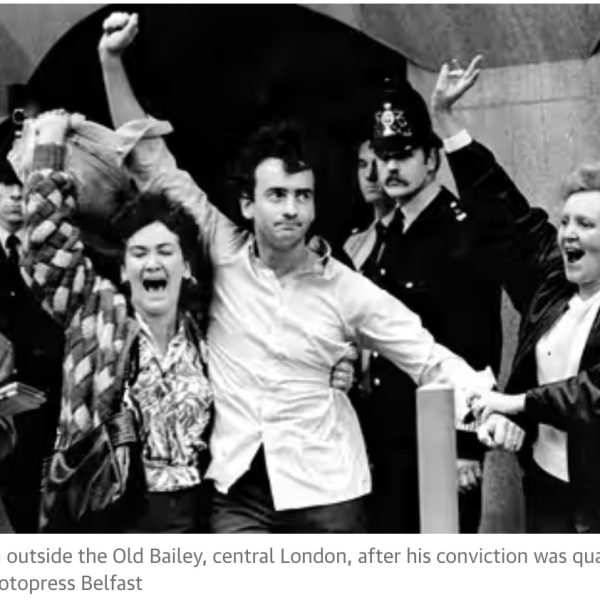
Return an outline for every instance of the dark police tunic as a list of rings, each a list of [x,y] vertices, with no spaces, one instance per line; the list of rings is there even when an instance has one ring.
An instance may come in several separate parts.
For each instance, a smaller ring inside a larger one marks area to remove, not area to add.
[[[14,379],[36,387],[46,394],[47,400],[43,408],[16,416],[17,444],[12,454],[0,464],[0,489],[11,524],[17,532],[33,532],[37,530],[42,466],[42,458],[49,454],[54,442],[60,401],[63,341],[62,329],[43,311],[23,281],[17,269],[8,260],[4,249],[0,243],[0,330],[13,344],[16,373]]]
[[[401,219],[394,218],[386,231],[384,244],[373,280],[417,313],[436,340],[467,360],[474,369],[481,370],[490,365],[497,375],[500,362],[502,341],[501,306],[501,287],[509,254],[502,255],[510,236],[503,240],[503,225],[490,210],[488,215],[473,203],[473,212],[470,205],[457,199],[447,189],[443,188],[404,233]],[[419,520],[416,427],[416,386],[411,379],[375,353],[370,360],[369,392],[358,403],[373,470],[373,488],[371,514],[372,530],[380,532],[419,532]],[[480,487],[460,496],[460,531],[476,532],[479,523],[481,508],[481,491]],[[482,459],[483,451],[474,434],[458,432],[458,457]]]

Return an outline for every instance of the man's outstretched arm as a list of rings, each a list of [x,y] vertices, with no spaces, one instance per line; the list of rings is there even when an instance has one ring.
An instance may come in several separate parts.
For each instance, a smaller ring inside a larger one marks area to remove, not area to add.
[[[135,96],[122,61],[123,52],[131,45],[138,32],[138,15],[134,14],[115,12],[106,19],[103,25],[103,34],[99,43],[98,50],[111,117],[115,129],[130,121],[147,117],[145,112]]]
[[[128,157],[126,164],[129,174],[141,191],[152,191],[165,194],[172,200],[184,206],[194,217],[201,231],[202,243],[208,247],[213,261],[218,262],[237,250],[247,240],[247,233],[241,230],[209,202],[208,197],[187,172],[178,168],[176,161],[160,134],[153,132],[150,126],[150,132],[139,141]],[[134,93],[122,60],[123,54],[132,43],[138,33],[138,18],[136,14],[122,13],[113,13],[103,22],[103,32],[98,49],[109,106],[113,123],[116,128],[142,120],[151,121]]]

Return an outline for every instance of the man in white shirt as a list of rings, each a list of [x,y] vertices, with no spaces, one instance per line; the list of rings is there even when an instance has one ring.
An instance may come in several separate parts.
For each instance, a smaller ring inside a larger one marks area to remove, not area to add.
[[[413,313],[381,289],[332,258],[327,243],[318,237],[306,242],[316,215],[314,176],[302,131],[284,122],[261,129],[241,151],[237,171],[242,213],[252,225],[252,232],[240,230],[214,207],[186,172],[179,170],[161,137],[146,139],[136,148],[130,170],[140,188],[160,189],[172,199],[183,204],[196,215],[215,270],[209,334],[209,370],[215,394],[215,423],[210,442],[212,458],[207,477],[216,482],[212,527],[215,532],[355,532],[364,530],[363,503],[371,485],[365,449],[358,421],[346,395],[329,387],[330,369],[356,344],[383,353],[418,383],[446,382],[466,388],[482,386],[479,376],[464,361],[436,343]],[[120,13],[108,18],[99,48],[111,112],[116,126],[133,119],[147,118],[131,91],[120,55],[136,35],[137,17]],[[458,403],[458,413],[465,413],[464,397]]]

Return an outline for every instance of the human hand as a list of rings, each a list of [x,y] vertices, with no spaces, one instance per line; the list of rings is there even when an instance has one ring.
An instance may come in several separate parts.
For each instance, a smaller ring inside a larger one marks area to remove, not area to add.
[[[103,22],[103,34],[100,40],[98,50],[101,58],[120,58],[127,47],[129,47],[135,38],[139,29],[138,24],[138,17],[137,13],[114,12]]]
[[[495,413],[487,418],[480,426],[477,433],[479,441],[490,448],[500,448],[511,451],[518,451],[522,446],[525,436],[525,432],[517,425],[502,415]]]
[[[357,348],[352,345],[347,354],[338,361],[334,366],[331,373],[330,382],[330,386],[345,393],[349,391],[353,384],[356,366],[356,362],[359,356]]]
[[[496,384],[496,379],[489,365],[483,370],[475,372],[470,368],[460,385],[456,385],[454,389],[455,403],[455,418],[457,423],[463,423],[468,416],[473,414],[472,407],[472,403],[474,398],[478,397],[480,393],[491,390]]]
[[[469,402],[472,413],[479,419],[484,421],[493,413],[500,413],[506,415],[513,415],[523,411],[525,403],[525,394],[515,395],[509,395],[491,391],[482,391],[472,395]]]
[[[477,487],[482,477],[482,470],[480,460],[463,459],[459,458],[457,461],[457,471],[459,492],[464,493]]]
[[[431,109],[434,114],[439,113],[450,112],[453,106],[474,84],[479,76],[480,72],[479,65],[482,59],[482,55],[477,55],[471,62],[466,70],[462,69],[459,63],[454,59],[451,67],[445,62],[442,66],[436,84],[431,97]]]

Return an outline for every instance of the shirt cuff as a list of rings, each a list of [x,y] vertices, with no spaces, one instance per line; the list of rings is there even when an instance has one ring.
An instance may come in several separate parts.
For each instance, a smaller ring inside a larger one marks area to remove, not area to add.
[[[472,139],[470,135],[466,129],[464,129],[452,136],[443,140],[444,149],[446,153],[451,153],[459,150],[465,147],[471,143]]]
[[[120,144],[117,150],[122,162],[127,156],[140,140],[161,137],[172,132],[173,128],[169,122],[155,119],[149,115],[148,117],[127,122],[115,131],[120,139]]]

